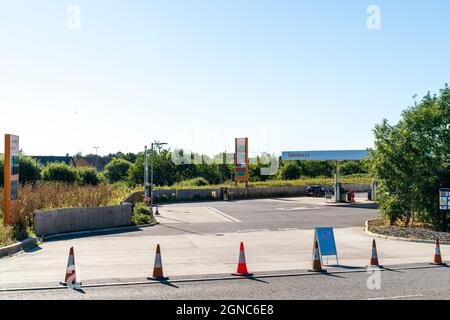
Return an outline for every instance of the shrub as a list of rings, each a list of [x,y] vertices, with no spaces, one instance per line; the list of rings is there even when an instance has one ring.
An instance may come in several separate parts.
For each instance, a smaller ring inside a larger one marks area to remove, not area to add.
[[[19,179],[21,184],[30,183],[34,183],[41,179],[42,165],[35,160],[29,157],[20,155],[19,160],[19,167],[20,165],[19,174]],[[3,182],[4,170],[4,157],[0,155],[0,186],[3,186],[4,180]]]
[[[156,219],[154,217],[151,213],[149,208],[147,207],[142,203],[138,203],[136,204],[135,204],[133,213],[132,220],[135,225],[140,225],[156,223]]]
[[[45,181],[61,182],[68,183],[75,183],[77,180],[77,171],[64,163],[60,162],[61,163],[50,163],[45,166],[42,173],[43,179]]]
[[[98,173],[95,169],[90,167],[86,167],[86,168],[77,169],[78,176],[78,180],[79,184],[83,186],[90,185],[94,186],[99,184],[101,181],[100,177]]]
[[[204,178],[202,177],[198,177],[196,178],[181,182],[179,185],[185,186],[189,186],[196,187],[205,186],[209,185],[208,181]]]
[[[34,183],[41,179],[41,176],[42,166],[39,162],[35,160],[30,157],[24,156],[20,156],[19,159],[19,177],[20,183],[24,184],[27,183]]]
[[[339,166],[339,173],[342,175],[351,175],[356,174],[367,173],[367,169],[364,166],[362,161],[348,161],[346,162],[345,162]]]
[[[105,166],[105,176],[108,180],[109,182],[113,183],[121,181],[125,181],[127,179],[129,170],[132,165],[132,163],[124,159],[116,158],[115,158]]]
[[[132,220],[133,224],[138,225],[143,225],[155,223],[154,222],[152,215],[140,214],[135,214],[132,216]]]
[[[134,214],[145,214],[149,215],[150,213],[150,209],[142,203],[136,203],[134,207]]]
[[[285,180],[294,180],[300,178],[302,172],[301,169],[296,162],[289,162],[282,167],[281,172],[281,177]]]

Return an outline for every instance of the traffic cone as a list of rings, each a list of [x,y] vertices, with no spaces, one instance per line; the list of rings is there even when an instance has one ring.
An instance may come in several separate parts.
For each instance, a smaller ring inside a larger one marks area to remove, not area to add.
[[[313,255],[312,269],[307,271],[314,272],[326,272],[326,270],[322,268],[319,249],[318,242],[315,238],[314,242]]]
[[[164,277],[163,272],[162,262],[161,255],[160,245],[158,243],[156,250],[156,252],[154,264],[153,277],[149,277],[148,280],[153,280],[164,281],[169,279],[168,277]]]
[[[69,253],[68,261],[66,271],[65,277],[65,281],[64,282],[60,282],[60,284],[69,287],[78,287],[82,285],[82,283],[81,282],[77,282],[76,275],[76,269],[75,262],[74,251],[73,247],[71,247]]]
[[[370,262],[370,267],[382,267],[379,264],[377,250],[376,243],[375,239],[373,239],[372,246],[372,250]]]
[[[443,264],[442,259],[440,249],[439,239],[437,237],[436,239],[435,248],[433,260],[433,264],[438,265],[444,265],[444,262]]]
[[[238,263],[237,272],[231,275],[240,276],[253,276],[253,274],[248,272],[246,262],[245,253],[244,244],[242,241],[240,245],[239,259]]]

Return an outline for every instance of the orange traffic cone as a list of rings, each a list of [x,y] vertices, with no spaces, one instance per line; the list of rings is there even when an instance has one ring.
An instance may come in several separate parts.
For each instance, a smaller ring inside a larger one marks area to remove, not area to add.
[[[434,253],[433,264],[438,265],[444,265],[444,263],[442,261],[440,249],[439,239],[437,237],[436,240],[435,249]]]
[[[82,285],[82,283],[81,282],[77,282],[76,273],[76,268],[75,264],[74,251],[73,247],[71,247],[69,253],[68,261],[66,269],[65,280],[64,282],[60,282],[60,284],[69,287],[78,287]]]
[[[379,264],[377,251],[376,242],[374,238],[373,240],[372,247],[372,251],[371,255],[370,264],[371,267],[375,266],[378,267],[382,267]]]
[[[239,259],[238,263],[237,272],[231,275],[242,276],[253,276],[253,274],[248,272],[246,262],[245,253],[244,244],[242,241],[240,245]]]
[[[148,280],[155,280],[162,281],[170,279],[168,277],[164,277],[163,272],[162,262],[161,255],[160,245],[158,243],[156,250],[156,252],[154,264],[153,277],[149,277]]]
[[[312,269],[307,271],[314,272],[326,272],[326,270],[322,268],[319,249],[318,242],[315,238],[314,242],[313,255]]]

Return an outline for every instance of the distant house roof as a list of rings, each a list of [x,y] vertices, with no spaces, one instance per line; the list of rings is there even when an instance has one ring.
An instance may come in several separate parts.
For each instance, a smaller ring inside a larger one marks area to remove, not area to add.
[[[69,156],[31,156],[31,158],[32,158],[39,162],[43,165],[45,165],[49,163],[53,163],[62,162],[70,166],[75,167],[76,165],[74,161],[73,157]]]
[[[76,167],[91,167],[96,168],[97,164],[98,166],[98,171],[104,171],[105,166],[113,159],[109,157],[82,157],[76,160],[75,159],[75,163]]]

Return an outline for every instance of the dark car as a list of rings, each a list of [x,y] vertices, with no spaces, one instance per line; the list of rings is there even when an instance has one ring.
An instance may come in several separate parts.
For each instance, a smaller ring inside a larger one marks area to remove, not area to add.
[[[327,194],[325,193],[332,193],[334,192],[325,186],[321,185],[313,185],[307,187],[306,192],[307,196],[314,197],[323,197]]]

